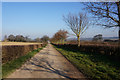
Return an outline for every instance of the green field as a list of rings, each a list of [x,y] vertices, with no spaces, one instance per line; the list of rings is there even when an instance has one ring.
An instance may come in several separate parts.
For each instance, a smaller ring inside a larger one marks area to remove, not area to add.
[[[91,79],[106,80],[120,80],[120,63],[118,62],[116,62],[112,60],[107,56],[95,53],[88,53],[82,52],[75,50],[73,50],[73,49],[69,47],[69,48],[60,47],[56,46],[53,46],[59,51],[72,63],[87,77]]]

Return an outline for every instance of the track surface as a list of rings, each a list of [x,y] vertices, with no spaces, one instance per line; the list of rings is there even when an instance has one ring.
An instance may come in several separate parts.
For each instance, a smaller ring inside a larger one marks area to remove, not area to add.
[[[70,80],[68,79],[74,78],[79,78],[79,79],[83,78],[81,79],[85,78],[82,73],[77,70],[69,61],[65,58],[54,48],[53,47],[51,44],[48,44],[45,48],[38,53],[32,58],[28,61],[19,69],[18,69],[13,73],[6,78],[64,78]]]

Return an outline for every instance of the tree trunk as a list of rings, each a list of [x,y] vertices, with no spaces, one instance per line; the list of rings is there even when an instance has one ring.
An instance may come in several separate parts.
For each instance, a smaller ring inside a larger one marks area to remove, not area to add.
[[[64,46],[64,39],[62,39],[62,42]]]
[[[78,38],[78,47],[80,47],[80,36],[76,37]]]
[[[118,2],[116,2],[118,11],[118,20],[119,18],[118,25],[119,29],[118,33],[119,39],[119,45],[120,43],[120,1]]]
[[[120,43],[120,25],[119,27],[119,45]]]
[[[117,3],[119,3],[118,6],[118,11],[119,23],[118,22],[119,28],[119,45],[120,43],[120,1]]]

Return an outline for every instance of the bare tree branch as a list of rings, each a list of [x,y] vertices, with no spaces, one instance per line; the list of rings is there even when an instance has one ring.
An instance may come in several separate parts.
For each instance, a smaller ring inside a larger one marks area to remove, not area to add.
[[[119,43],[120,41],[120,1],[116,2],[96,2],[84,3],[86,6],[87,7],[83,9],[86,9],[97,17],[96,19],[100,19],[98,20],[97,21],[97,25],[98,23],[102,25],[100,26],[104,26],[108,28],[115,27],[119,27],[119,33],[118,31],[119,39]]]
[[[88,26],[89,22],[86,14],[80,13],[78,15],[74,14],[70,14],[70,13],[65,17],[66,16],[63,17],[65,22],[66,22],[66,23],[74,33],[76,36],[78,40],[78,46],[80,46],[80,37],[88,28]]]

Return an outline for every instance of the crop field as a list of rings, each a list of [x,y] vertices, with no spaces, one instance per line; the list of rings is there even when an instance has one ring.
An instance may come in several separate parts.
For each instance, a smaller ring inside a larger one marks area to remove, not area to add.
[[[39,44],[43,44],[41,43],[36,43],[24,42],[2,42],[2,44],[1,42],[2,46],[13,45],[26,45]]]

